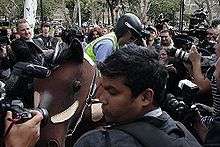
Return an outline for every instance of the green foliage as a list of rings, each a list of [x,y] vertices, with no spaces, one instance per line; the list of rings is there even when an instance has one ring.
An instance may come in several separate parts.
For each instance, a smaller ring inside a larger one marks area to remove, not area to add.
[[[87,22],[91,20],[92,18],[92,11],[97,12],[101,12],[103,8],[103,3],[99,1],[95,0],[80,0],[81,11],[82,21],[83,22]],[[73,15],[74,12],[79,12],[74,10],[75,5],[77,5],[77,0],[66,0],[65,3],[67,8],[68,8],[70,15],[71,18],[74,19],[75,19]],[[96,19],[99,19],[99,17],[98,13],[94,13],[98,15],[95,16]]]
[[[140,0],[127,0],[127,4],[128,6],[126,10],[126,12],[131,12],[135,14],[141,13],[138,11],[140,11],[140,7],[139,3],[140,5]]]
[[[88,19],[91,19],[91,15],[93,3],[92,0],[81,0],[80,3],[81,1],[80,6],[81,4],[81,10],[82,16],[81,14],[82,18],[82,22],[86,22],[90,20]]]
[[[15,0],[15,2],[17,6],[15,17],[15,18],[19,18],[23,17],[24,13],[24,0]]]
[[[59,6],[60,6],[60,3],[55,0],[42,0],[43,10],[43,15],[49,17],[51,17]],[[41,15],[41,9],[40,0],[38,0],[38,2],[37,15]]]
[[[161,13],[165,14],[165,16],[170,17],[172,17],[174,13],[179,11],[180,5],[180,0],[151,0],[151,5],[148,15],[153,18],[157,18]]]

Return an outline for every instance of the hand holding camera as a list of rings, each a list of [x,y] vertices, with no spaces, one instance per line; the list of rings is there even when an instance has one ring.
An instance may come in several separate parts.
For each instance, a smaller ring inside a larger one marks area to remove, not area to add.
[[[189,60],[190,60],[192,64],[200,63],[201,61],[201,55],[198,51],[195,45],[192,45],[192,46],[189,53]]]
[[[29,147],[34,146],[39,138],[40,134],[40,125],[42,118],[43,120],[43,115],[38,111],[32,111],[33,116],[34,114],[33,118],[21,124],[15,124],[10,120],[13,120],[12,116],[12,112],[8,111],[5,120],[5,133],[7,133],[5,137],[5,146],[8,147]],[[10,129],[10,131],[7,130]]]

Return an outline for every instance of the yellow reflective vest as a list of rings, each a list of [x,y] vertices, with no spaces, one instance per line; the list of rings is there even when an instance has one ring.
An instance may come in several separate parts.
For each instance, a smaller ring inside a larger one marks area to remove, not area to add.
[[[99,41],[100,43],[100,41],[108,39],[112,41],[113,45],[113,50],[115,50],[117,46],[117,38],[114,32],[110,32],[112,33],[107,34],[96,39],[90,43],[85,47],[87,55],[95,62],[96,60],[96,56],[94,52],[94,48]]]

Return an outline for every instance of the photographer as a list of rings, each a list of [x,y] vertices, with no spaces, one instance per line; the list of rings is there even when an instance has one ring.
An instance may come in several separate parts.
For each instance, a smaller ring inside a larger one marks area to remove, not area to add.
[[[13,65],[20,61],[23,62],[29,62],[38,65],[44,65],[47,58],[49,58],[50,54],[52,54],[53,50],[44,51],[45,48],[42,40],[38,39],[32,39],[32,32],[30,31],[30,27],[28,23],[25,19],[20,19],[17,24],[17,31],[20,36],[20,38],[13,41],[11,44],[12,51],[13,51],[15,56],[15,60]]]
[[[12,122],[8,120],[12,120],[12,114],[11,112],[7,112],[7,114],[5,122],[6,129],[5,130],[6,134],[8,132],[5,137],[5,147],[33,147],[39,138],[40,134],[40,123],[43,118],[42,114],[37,111],[33,111],[34,112],[32,113],[36,115],[31,119],[21,124],[14,124],[9,131],[9,132],[7,131],[13,122]]]
[[[206,31],[206,38],[199,44],[199,48],[201,48],[205,50],[205,51],[202,52],[202,55],[205,56],[209,56],[216,53],[215,52],[213,45],[214,46],[216,43],[216,39],[218,35],[218,31],[217,33],[216,29],[212,28],[208,28]]]
[[[192,64],[192,68],[194,80],[195,83],[199,86],[201,95],[202,94],[208,94],[212,95],[213,105],[213,115],[209,117],[204,117],[203,119],[203,123],[208,127],[210,127],[212,123],[212,117],[214,117],[220,114],[220,94],[218,89],[217,88],[217,79],[215,75],[219,71],[215,69],[215,66],[211,67],[208,74],[212,76],[204,77],[201,70],[201,56],[198,52],[196,47],[194,46],[193,46],[190,51],[189,58]],[[220,56],[220,36],[218,36],[217,40],[217,44],[214,46],[216,54],[216,57],[219,58]]]

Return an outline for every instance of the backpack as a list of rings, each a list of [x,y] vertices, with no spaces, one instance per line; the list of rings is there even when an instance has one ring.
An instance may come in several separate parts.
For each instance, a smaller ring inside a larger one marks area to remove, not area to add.
[[[159,147],[163,146],[164,147],[190,147],[200,147],[200,145],[196,140],[181,123],[177,122],[176,123],[177,128],[175,128],[168,134],[157,126],[151,123],[148,122],[149,118],[145,119],[146,118],[143,118],[139,120],[134,122],[120,125],[113,126],[113,129],[116,129],[125,132],[125,133],[130,135],[135,139],[144,147]],[[193,145],[191,144],[189,143],[193,143]]]

